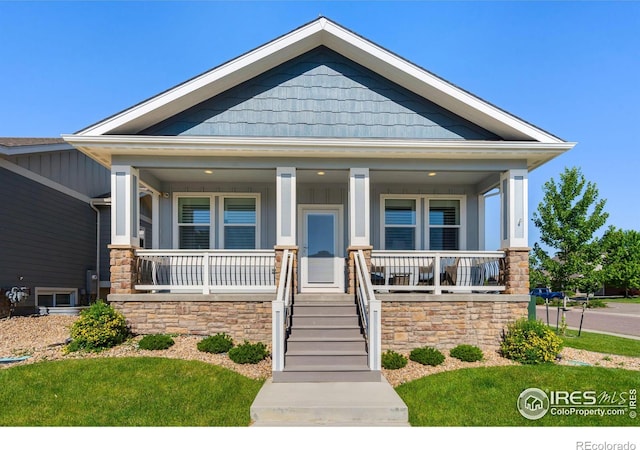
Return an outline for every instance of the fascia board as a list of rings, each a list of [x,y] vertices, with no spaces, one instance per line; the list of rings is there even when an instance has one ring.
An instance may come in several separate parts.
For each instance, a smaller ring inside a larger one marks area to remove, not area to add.
[[[42,144],[23,146],[12,147],[8,147],[0,146],[0,152],[8,156],[15,156],[29,154],[43,153],[59,151],[70,150],[74,150],[73,147],[66,143],[60,143],[56,144]]]
[[[77,148],[105,165],[110,165],[111,155],[142,155],[149,154],[173,156],[236,156],[271,157],[287,157],[298,158],[302,157],[363,158],[419,158],[464,159],[478,158],[485,159],[505,159],[513,158],[534,161],[539,165],[571,149],[576,144],[567,142],[553,143],[498,141],[435,141],[340,139],[238,138],[132,136],[104,136],[96,137],[68,135],[63,137]]]

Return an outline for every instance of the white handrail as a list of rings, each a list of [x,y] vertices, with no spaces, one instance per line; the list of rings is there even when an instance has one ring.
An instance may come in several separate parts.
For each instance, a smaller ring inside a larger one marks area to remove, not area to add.
[[[291,310],[293,298],[293,271],[294,253],[285,248],[282,256],[280,276],[275,299],[272,304],[272,371],[282,371],[284,368],[284,362],[285,346],[290,319]]]
[[[364,254],[362,250],[358,250],[354,258],[357,284],[356,289],[356,294],[366,336],[368,347],[368,363],[370,370],[375,371],[381,370],[381,302],[376,299],[372,284],[370,275]]]

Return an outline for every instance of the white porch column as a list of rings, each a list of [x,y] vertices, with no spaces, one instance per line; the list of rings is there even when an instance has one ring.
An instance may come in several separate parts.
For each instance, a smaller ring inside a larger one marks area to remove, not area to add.
[[[515,169],[504,172],[501,176],[500,183],[501,205],[501,248],[505,249],[512,248],[528,248],[528,173],[526,169]]]
[[[159,249],[159,238],[160,218],[159,205],[160,193],[153,190],[152,195],[152,249]]]
[[[350,168],[349,193],[349,246],[370,246],[370,193],[369,168]]]
[[[296,169],[291,167],[277,167],[277,183],[277,211],[276,226],[277,235],[276,246],[296,246]]]
[[[131,166],[119,165],[113,165],[111,169],[111,196],[112,200],[111,209],[111,245],[139,247],[139,188],[138,184],[139,180],[139,171]]]

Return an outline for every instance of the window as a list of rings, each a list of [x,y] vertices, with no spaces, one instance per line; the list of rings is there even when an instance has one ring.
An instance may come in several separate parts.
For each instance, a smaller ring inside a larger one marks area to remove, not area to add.
[[[381,241],[385,250],[433,250],[448,251],[465,249],[464,229],[465,217],[465,196],[415,195],[382,195],[381,200],[382,213],[381,218]]]
[[[390,250],[415,250],[417,247],[417,199],[399,199],[389,198],[384,200],[384,231],[385,249]]]
[[[67,288],[47,288],[35,287],[36,307],[71,307],[76,305],[77,293],[77,289]]]
[[[232,198],[224,198],[224,235],[223,240],[225,249],[248,249],[255,248],[256,238],[256,221],[257,217],[256,210],[256,198],[230,197]]]
[[[441,200],[429,199],[429,228],[428,232],[429,236],[429,250],[460,250],[460,200]]]
[[[201,194],[176,194],[176,211],[174,215],[174,247],[181,249],[248,249],[259,248],[259,202],[260,196],[256,194]]]
[[[207,197],[183,197],[178,199],[178,237],[180,249],[210,249],[211,206],[211,199]]]

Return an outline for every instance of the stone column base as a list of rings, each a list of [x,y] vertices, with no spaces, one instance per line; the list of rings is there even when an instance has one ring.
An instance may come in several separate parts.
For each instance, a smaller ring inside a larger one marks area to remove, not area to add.
[[[503,250],[505,251],[504,275],[505,289],[504,294],[528,294],[530,291],[529,286],[529,248],[508,248]]]
[[[371,253],[373,249],[373,246],[351,246],[347,249],[348,255],[348,284],[347,293],[351,294],[355,294],[356,290],[356,283],[355,260],[355,256],[359,249],[363,251],[368,270],[370,270],[371,264]]]
[[[293,284],[292,288],[294,293],[298,293],[298,246],[277,245],[274,247],[275,253],[275,282],[277,287],[279,283],[282,266],[282,261],[284,253],[284,250],[288,250],[293,253]]]
[[[135,289],[138,280],[137,265],[137,258],[136,253],[137,247],[118,245],[110,245],[110,277],[111,285],[110,294],[130,294],[139,293]]]

